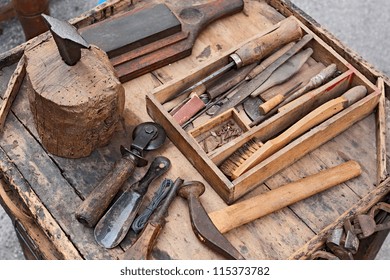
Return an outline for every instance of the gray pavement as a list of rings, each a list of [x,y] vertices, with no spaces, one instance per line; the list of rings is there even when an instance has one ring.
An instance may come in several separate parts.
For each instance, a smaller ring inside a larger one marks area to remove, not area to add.
[[[350,48],[360,54],[361,56],[387,75],[390,76],[390,65],[389,61],[390,55],[390,1],[384,0],[330,0],[326,1],[300,0],[291,0],[294,3],[331,32]],[[23,259],[23,255],[12,227],[10,219],[0,206],[0,260],[13,259]],[[96,5],[99,0],[87,0],[83,1],[69,0],[51,0],[50,3],[51,14],[55,17],[62,19],[68,19],[74,17]],[[10,49],[23,42],[24,38],[20,24],[15,19],[1,24],[3,31],[0,35],[0,53]],[[378,255],[376,259],[390,260],[390,238],[388,238]],[[1,5],[10,0],[0,0]]]

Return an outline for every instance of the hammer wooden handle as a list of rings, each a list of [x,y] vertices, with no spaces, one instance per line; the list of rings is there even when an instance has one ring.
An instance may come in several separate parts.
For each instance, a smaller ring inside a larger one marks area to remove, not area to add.
[[[257,61],[265,57],[274,51],[279,47],[291,42],[297,40],[302,37],[303,33],[297,21],[294,18],[290,17],[280,23],[280,26],[274,31],[255,40],[251,41],[243,46],[234,53],[238,55],[242,62],[242,66],[248,65]]]
[[[262,194],[211,213],[209,215],[215,226],[223,233],[227,232],[233,229],[288,206],[292,204],[328,189],[360,175],[362,171],[360,165],[354,161],[349,161],[337,166],[280,187]]]
[[[136,167],[137,160],[132,154],[126,154],[119,160],[115,164],[113,168],[106,176],[93,190],[81,204],[76,214],[77,220],[86,226],[90,227],[94,227],[102,216],[115,196],[118,192],[123,184],[133,173]]]

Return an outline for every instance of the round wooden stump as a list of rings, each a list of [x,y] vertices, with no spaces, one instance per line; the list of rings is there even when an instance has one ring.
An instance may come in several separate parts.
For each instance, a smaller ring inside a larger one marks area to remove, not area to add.
[[[83,49],[81,59],[75,66],[67,66],[61,58],[53,39],[50,39],[30,48],[26,49],[26,68],[29,85],[28,95],[37,130],[43,145],[50,153],[58,156],[70,158],[78,158],[87,156],[96,148],[108,144],[122,115],[124,107],[124,89],[115,74],[107,55],[101,50],[93,45],[90,49]]]

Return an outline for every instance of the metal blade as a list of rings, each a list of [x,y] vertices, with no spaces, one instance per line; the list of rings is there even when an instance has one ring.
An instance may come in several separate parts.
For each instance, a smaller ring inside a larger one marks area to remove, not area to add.
[[[95,239],[100,246],[107,248],[112,248],[118,245],[126,235],[130,228],[138,212],[148,188],[152,181],[166,172],[170,166],[170,161],[166,158],[161,156],[155,158],[144,177],[140,181],[136,183],[129,189],[122,193],[122,194],[100,220],[96,226],[94,232]]]

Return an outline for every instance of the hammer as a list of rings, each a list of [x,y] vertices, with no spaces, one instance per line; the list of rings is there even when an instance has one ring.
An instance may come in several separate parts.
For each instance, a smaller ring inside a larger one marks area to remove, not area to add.
[[[240,226],[250,222],[288,206],[294,203],[307,198],[360,175],[362,171],[360,165],[355,161],[349,161],[347,162],[312,175],[251,198],[211,213],[207,215],[199,200],[200,195],[204,192],[204,185],[200,182],[188,182],[183,185],[178,194],[187,199],[189,203],[191,223],[194,231],[199,240],[204,243],[212,249],[230,259],[244,259],[233,247],[222,234]]]

